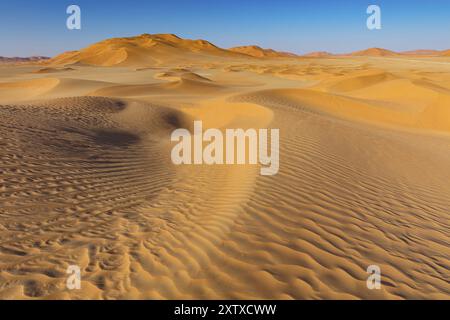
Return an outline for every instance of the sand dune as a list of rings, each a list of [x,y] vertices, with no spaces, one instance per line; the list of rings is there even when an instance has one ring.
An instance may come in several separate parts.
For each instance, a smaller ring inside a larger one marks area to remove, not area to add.
[[[353,52],[349,55],[356,56],[375,56],[379,57],[392,56],[398,56],[399,54],[393,51],[385,49],[379,48],[370,48],[365,50]]]
[[[69,67],[67,68],[44,68],[34,71],[34,73],[54,73],[61,72],[72,71],[76,69],[74,69]]]
[[[96,88],[101,88],[107,86],[111,86],[114,84],[109,82],[67,78],[39,78],[41,79],[36,79],[5,83],[0,83],[0,102],[25,101],[35,99],[59,97],[65,97],[86,95]]]
[[[200,81],[185,79],[180,79],[165,83],[137,85],[125,85],[113,86],[99,89],[89,93],[89,95],[96,96],[118,97],[123,96],[123,97],[138,96],[144,96],[152,94],[185,94],[204,95],[217,92],[224,89],[220,86],[212,83],[205,83],[204,81]]]
[[[272,49],[264,49],[258,46],[253,45],[251,46],[242,46],[230,48],[229,50],[233,52],[236,52],[255,57],[262,58],[267,58],[269,57],[274,58],[278,58],[283,57],[285,58],[290,57],[294,57],[298,56],[292,53],[276,51]]]
[[[2,101],[15,100],[24,100],[34,98],[47,92],[48,92],[57,86],[61,82],[55,78],[44,78],[42,79],[36,79],[14,82],[0,83],[0,92]]]
[[[306,57],[310,57],[319,58],[331,56],[334,54],[324,51],[317,51],[315,52],[311,52],[304,55],[302,56]]]
[[[52,59],[48,62],[51,65],[61,65],[82,64],[100,66],[151,66],[172,62],[189,61],[200,58],[206,61],[216,59],[221,57],[230,58],[242,58],[243,56],[227,50],[219,48],[207,41],[203,40],[190,40],[182,39],[172,34],[158,34],[154,35],[146,34],[135,37],[109,39],[95,44],[79,51],[75,51],[64,53]]]
[[[357,90],[361,89],[375,85],[379,83],[384,83],[390,80],[396,79],[396,77],[389,73],[382,70],[365,70],[358,73],[345,76],[335,79],[330,80],[332,84],[327,89],[330,91],[339,93]],[[320,85],[323,86],[323,84]]]
[[[406,51],[400,53],[404,55],[419,56],[437,56],[441,55],[441,52],[437,50],[432,50],[420,49],[422,50],[418,50]]]
[[[450,295],[448,272],[450,265],[450,152],[450,64],[442,58],[398,56],[370,51],[379,57],[355,56],[311,57],[307,59],[253,58],[220,49],[207,42],[181,39],[173,35],[146,35],[108,40],[79,51],[67,53],[53,59],[44,73],[41,66],[1,69],[0,90],[0,299],[25,299],[222,299],[448,299]],[[174,165],[171,161],[170,133],[178,127],[192,130],[193,120],[202,120],[206,128],[280,128],[280,170],[276,176],[260,176],[259,165]],[[369,291],[366,286],[368,265],[381,266],[382,289]],[[66,289],[67,266],[79,265],[83,283],[80,290]],[[62,69],[76,63],[76,71]]]
[[[277,110],[273,126],[284,128],[283,140],[285,165],[274,180],[262,178],[257,181],[256,197],[249,202],[245,210],[245,218],[238,226],[234,240],[236,244],[254,246],[246,260],[250,266],[254,260],[264,264],[264,270],[271,281],[273,287],[277,287],[289,297],[328,298],[442,298],[448,295],[448,285],[444,279],[448,262],[448,248],[440,239],[446,233],[447,223],[440,219],[448,206],[445,196],[437,196],[444,190],[448,190],[446,182],[437,177],[444,172],[448,175],[448,166],[441,161],[448,157],[448,141],[440,141],[416,136],[412,144],[410,135],[355,125],[351,122],[340,122],[331,116],[321,117],[301,110],[302,103],[293,104],[271,96],[271,100],[263,98],[259,93],[241,97],[242,101],[252,101]],[[377,261],[385,271],[385,290],[376,293],[367,291],[362,282],[356,281],[365,279],[364,267],[369,261]],[[433,159],[439,163],[434,174],[413,172],[412,168],[429,166],[430,151]],[[418,279],[422,279],[433,289],[425,295]],[[250,236],[245,234],[249,225],[258,232]],[[414,159],[409,159],[410,149],[414,149]],[[286,126],[287,123],[301,123],[301,126]],[[273,241],[267,251],[267,237]],[[292,280],[296,285],[284,286]],[[434,198],[432,206],[428,201],[429,197]]]

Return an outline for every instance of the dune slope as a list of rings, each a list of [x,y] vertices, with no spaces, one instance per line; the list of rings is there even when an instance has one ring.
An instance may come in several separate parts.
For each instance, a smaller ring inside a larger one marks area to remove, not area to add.
[[[139,36],[124,38],[114,38],[101,41],[79,51],[66,52],[46,62],[51,65],[61,65],[82,64],[98,66],[111,66],[144,67],[164,64],[172,62],[176,62],[191,61],[197,59],[203,59],[204,61],[213,60],[219,58],[239,58],[246,57],[236,53],[220,48],[205,40],[193,40],[183,39],[171,34],[143,34]]]

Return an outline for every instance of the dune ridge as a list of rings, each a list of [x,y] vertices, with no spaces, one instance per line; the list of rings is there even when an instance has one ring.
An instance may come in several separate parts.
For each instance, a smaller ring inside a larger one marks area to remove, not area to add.
[[[388,56],[398,56],[399,54],[393,51],[385,49],[379,48],[369,48],[369,49],[353,52],[349,55],[356,56],[383,56],[381,57]]]
[[[219,57],[238,58],[242,56],[230,51],[220,48],[205,40],[189,40],[180,38],[172,34],[142,34],[142,35],[134,37],[108,39],[94,44],[79,51],[66,52],[49,60],[47,64],[54,65],[60,65],[83,64],[99,66],[152,66],[170,62],[190,60],[201,58],[207,60]]]
[[[282,57],[286,58],[290,57],[293,58],[298,56],[294,54],[287,52],[282,52],[276,51],[272,49],[264,49],[260,47],[255,45],[250,45],[252,46],[242,46],[230,48],[229,51],[236,52],[255,57],[262,58],[267,58],[269,57],[274,58],[278,58]]]

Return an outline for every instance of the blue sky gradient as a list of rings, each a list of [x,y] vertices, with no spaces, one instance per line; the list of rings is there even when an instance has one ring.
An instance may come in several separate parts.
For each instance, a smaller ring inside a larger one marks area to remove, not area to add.
[[[381,47],[399,51],[417,49],[450,49],[450,0],[379,0],[375,1],[355,0],[239,0],[146,0],[110,1],[96,0],[53,0],[29,1],[21,0],[10,1],[2,0],[0,4],[0,56],[55,55],[68,50],[76,50],[106,38],[138,35],[144,33],[174,33],[182,37],[208,40],[221,47],[255,44],[267,48],[298,53],[317,51],[327,51],[341,53],[374,47]],[[382,11],[382,30],[369,31],[366,26],[366,10],[369,4],[378,4]],[[68,30],[66,26],[66,8],[71,4],[80,5],[82,13],[82,30]]]

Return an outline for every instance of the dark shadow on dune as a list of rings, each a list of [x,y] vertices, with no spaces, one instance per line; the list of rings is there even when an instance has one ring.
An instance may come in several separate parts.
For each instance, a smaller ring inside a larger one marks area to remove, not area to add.
[[[103,145],[108,145],[122,147],[129,146],[137,143],[141,140],[139,136],[125,131],[111,130],[96,130],[94,132],[93,139],[95,143]]]
[[[60,134],[58,139],[54,139],[44,142],[45,144],[53,146],[68,154],[80,155],[85,153],[91,151],[94,146],[97,146],[98,150],[109,149],[112,147],[116,147],[120,148],[132,146],[141,142],[141,137],[136,134],[127,131],[115,129],[90,129],[70,127],[58,128],[62,133],[67,133],[68,135],[67,140],[64,134]]]
[[[183,119],[180,119],[179,113],[175,112],[171,112],[166,114],[163,116],[163,121],[171,126],[175,128],[179,128],[183,127],[182,120]]]

